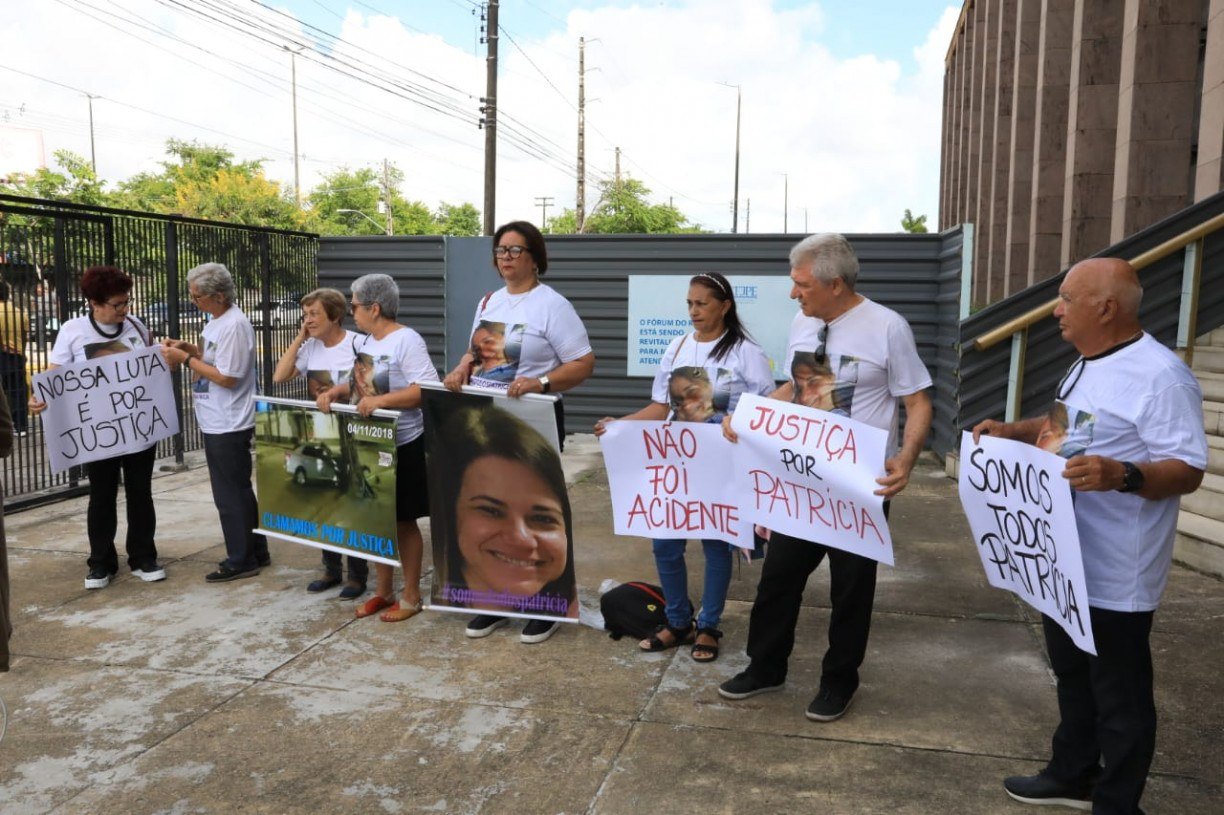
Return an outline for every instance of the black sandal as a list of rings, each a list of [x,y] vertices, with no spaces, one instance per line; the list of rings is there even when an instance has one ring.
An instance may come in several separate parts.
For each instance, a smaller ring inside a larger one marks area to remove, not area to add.
[[[715,644],[712,645],[694,642],[691,649],[691,656],[694,661],[703,663],[715,661],[719,654],[719,647],[718,642],[723,636],[723,632],[713,628],[698,628],[695,633],[694,639],[705,635],[715,640]]]
[[[657,652],[667,650],[691,642],[694,637],[695,625],[691,620],[685,628],[675,628],[665,624],[658,627],[653,635],[643,641],[639,642],[639,649],[648,652]],[[658,637],[666,630],[673,638],[672,642],[666,643]]]

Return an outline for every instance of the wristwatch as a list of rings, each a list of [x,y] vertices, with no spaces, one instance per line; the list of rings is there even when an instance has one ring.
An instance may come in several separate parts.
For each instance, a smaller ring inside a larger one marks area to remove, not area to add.
[[[1122,462],[1124,467],[1123,484],[1117,491],[1125,493],[1136,492],[1142,489],[1145,483],[1145,477],[1142,471],[1134,464],[1130,462]]]
[[[550,379],[546,374],[537,378],[542,388],[542,393],[547,393],[550,391],[551,387]]]

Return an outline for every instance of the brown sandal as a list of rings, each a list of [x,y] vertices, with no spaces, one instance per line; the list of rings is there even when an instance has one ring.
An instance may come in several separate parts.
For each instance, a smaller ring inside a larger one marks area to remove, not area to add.
[[[719,654],[719,641],[724,633],[714,628],[700,628],[696,630],[695,641],[691,649],[691,656],[694,661],[703,663],[715,661]],[[698,641],[703,635],[714,640],[714,644],[708,644]]]

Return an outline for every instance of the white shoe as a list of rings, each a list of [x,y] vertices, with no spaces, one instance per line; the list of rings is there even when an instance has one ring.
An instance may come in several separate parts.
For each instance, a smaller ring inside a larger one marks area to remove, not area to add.
[[[166,577],[165,569],[159,564],[155,562],[151,562],[138,569],[132,569],[132,574],[146,582],[155,582],[164,580]]]

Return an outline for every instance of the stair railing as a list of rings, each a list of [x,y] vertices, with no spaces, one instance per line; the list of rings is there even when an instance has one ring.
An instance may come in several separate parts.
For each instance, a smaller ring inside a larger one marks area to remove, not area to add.
[[[1184,251],[1183,268],[1176,347],[1188,366],[1192,364],[1194,344],[1197,334],[1196,325],[1205,237],[1224,228],[1224,212],[1130,259],[1130,264],[1138,271],[1179,251]],[[1021,418],[1021,399],[1029,327],[1052,315],[1059,301],[1057,297],[977,337],[972,346],[978,351],[984,351],[1010,338],[1011,346],[1005,420],[1011,422]]]

